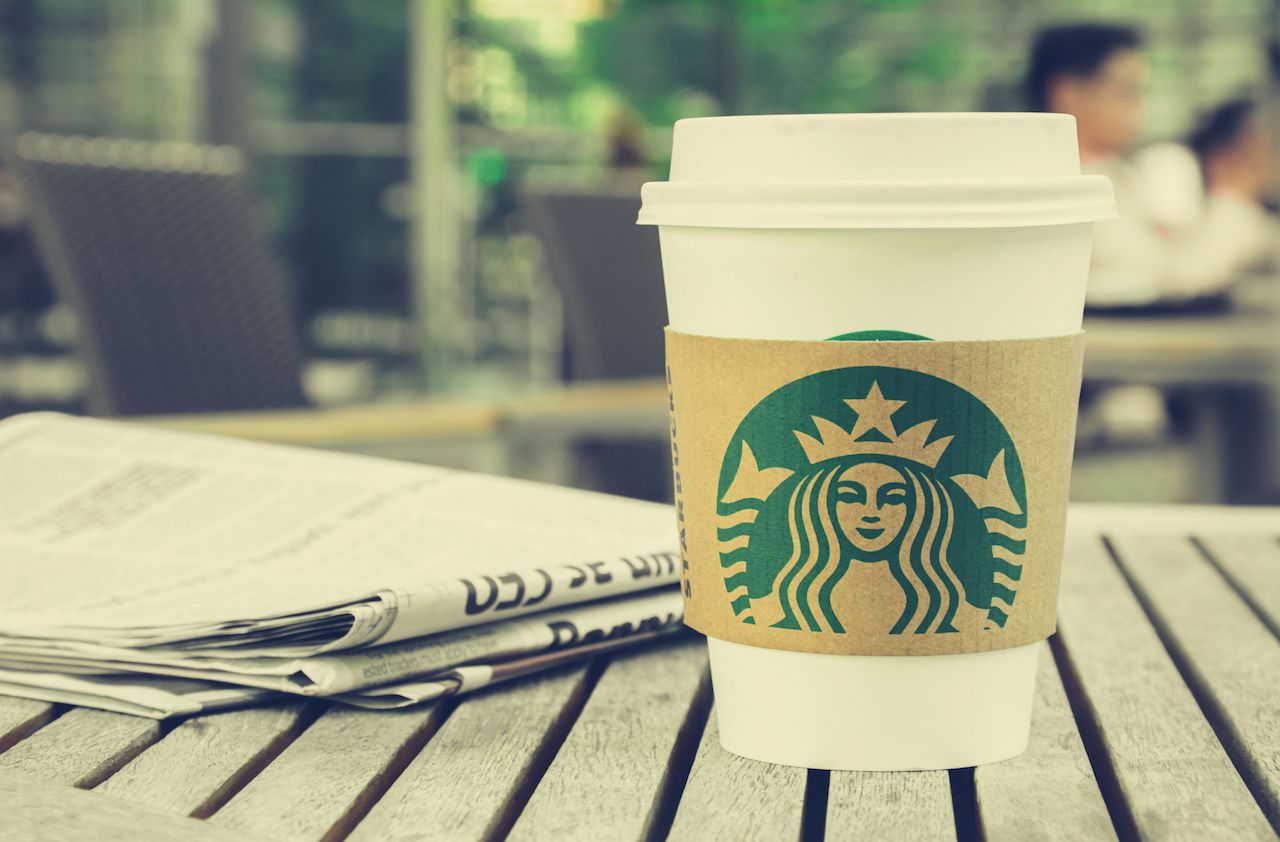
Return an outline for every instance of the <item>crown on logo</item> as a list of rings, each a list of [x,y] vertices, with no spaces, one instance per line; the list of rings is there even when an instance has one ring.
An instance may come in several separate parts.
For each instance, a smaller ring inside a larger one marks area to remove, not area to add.
[[[928,442],[936,419],[919,423],[898,434],[890,417],[907,402],[883,397],[877,382],[873,382],[866,397],[844,401],[857,413],[857,420],[852,430],[846,431],[830,420],[815,416],[811,417],[818,433],[817,438],[797,430],[795,434],[811,464],[850,455],[884,455],[900,457],[934,468],[954,437],[950,435]]]

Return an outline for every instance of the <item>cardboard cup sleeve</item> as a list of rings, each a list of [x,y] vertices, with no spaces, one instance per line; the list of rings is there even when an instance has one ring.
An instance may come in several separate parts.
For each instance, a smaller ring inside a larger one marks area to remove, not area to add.
[[[931,341],[902,334],[855,335],[826,341],[753,340],[692,335],[666,330],[673,458],[687,624],[709,636],[756,647],[842,655],[934,655],[997,650],[1031,643],[1053,634],[1083,350],[1083,334],[999,341]]]

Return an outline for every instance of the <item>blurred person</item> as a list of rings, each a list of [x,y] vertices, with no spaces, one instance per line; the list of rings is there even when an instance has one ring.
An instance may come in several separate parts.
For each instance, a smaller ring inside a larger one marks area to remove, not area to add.
[[[1261,201],[1273,187],[1275,171],[1267,138],[1252,113],[1237,106],[1202,125],[1193,138],[1201,158],[1183,145],[1161,144],[1132,155],[1142,124],[1142,92],[1146,70],[1140,33],[1131,27],[1098,23],[1081,23],[1046,28],[1034,40],[1026,81],[1026,93],[1031,109],[1071,114],[1076,118],[1082,166],[1086,172],[1106,174],[1114,184],[1120,217],[1096,224],[1088,297],[1090,306],[1134,306],[1186,302],[1221,295],[1241,272],[1271,256],[1275,236]]]
[[[1275,187],[1277,171],[1272,133],[1260,118],[1253,100],[1243,98],[1226,102],[1204,115],[1187,139],[1187,145],[1196,158],[1206,187],[1211,194],[1234,196],[1247,203],[1263,201]]]
[[[1142,42],[1139,32],[1129,27],[1094,22],[1048,27],[1037,34],[1032,48],[1026,82],[1026,93],[1031,110],[1072,114],[1076,118],[1082,164],[1090,165],[1112,161],[1127,154],[1140,133],[1142,118],[1142,88],[1145,77],[1145,60],[1141,52]]]

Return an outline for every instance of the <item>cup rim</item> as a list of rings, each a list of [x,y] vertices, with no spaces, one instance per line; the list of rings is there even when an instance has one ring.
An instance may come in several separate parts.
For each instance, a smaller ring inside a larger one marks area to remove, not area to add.
[[[844,228],[1000,228],[1089,223],[1117,216],[1112,183],[1105,175],[1079,176],[1031,179],[881,180],[778,183],[676,182],[653,182],[643,185],[638,224],[685,227],[825,229]]]

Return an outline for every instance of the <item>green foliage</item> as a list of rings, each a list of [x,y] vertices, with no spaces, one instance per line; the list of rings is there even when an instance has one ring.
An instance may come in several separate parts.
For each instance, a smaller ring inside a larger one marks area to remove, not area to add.
[[[483,147],[473,151],[467,161],[466,168],[472,179],[481,186],[492,187],[501,184],[506,178],[509,172],[510,162],[506,156],[501,150],[491,147]]]
[[[601,109],[574,108],[587,100],[635,110],[649,126],[667,126],[680,117],[712,113],[813,112],[883,110],[939,106],[920,95],[948,82],[964,67],[961,35],[949,23],[940,0],[618,0],[607,15],[578,24],[576,49],[571,55],[545,56],[528,21],[468,18],[462,22],[464,37],[509,51],[523,76],[529,97],[560,105],[562,123],[582,128],[599,128],[585,123],[583,116]]]
[[[622,3],[618,12],[612,16],[585,23],[580,27],[579,72],[609,85],[650,124],[667,125],[682,116],[680,105],[682,94],[697,92],[722,100],[723,95],[720,69],[717,65],[717,13],[708,2],[677,3],[649,0]]]

